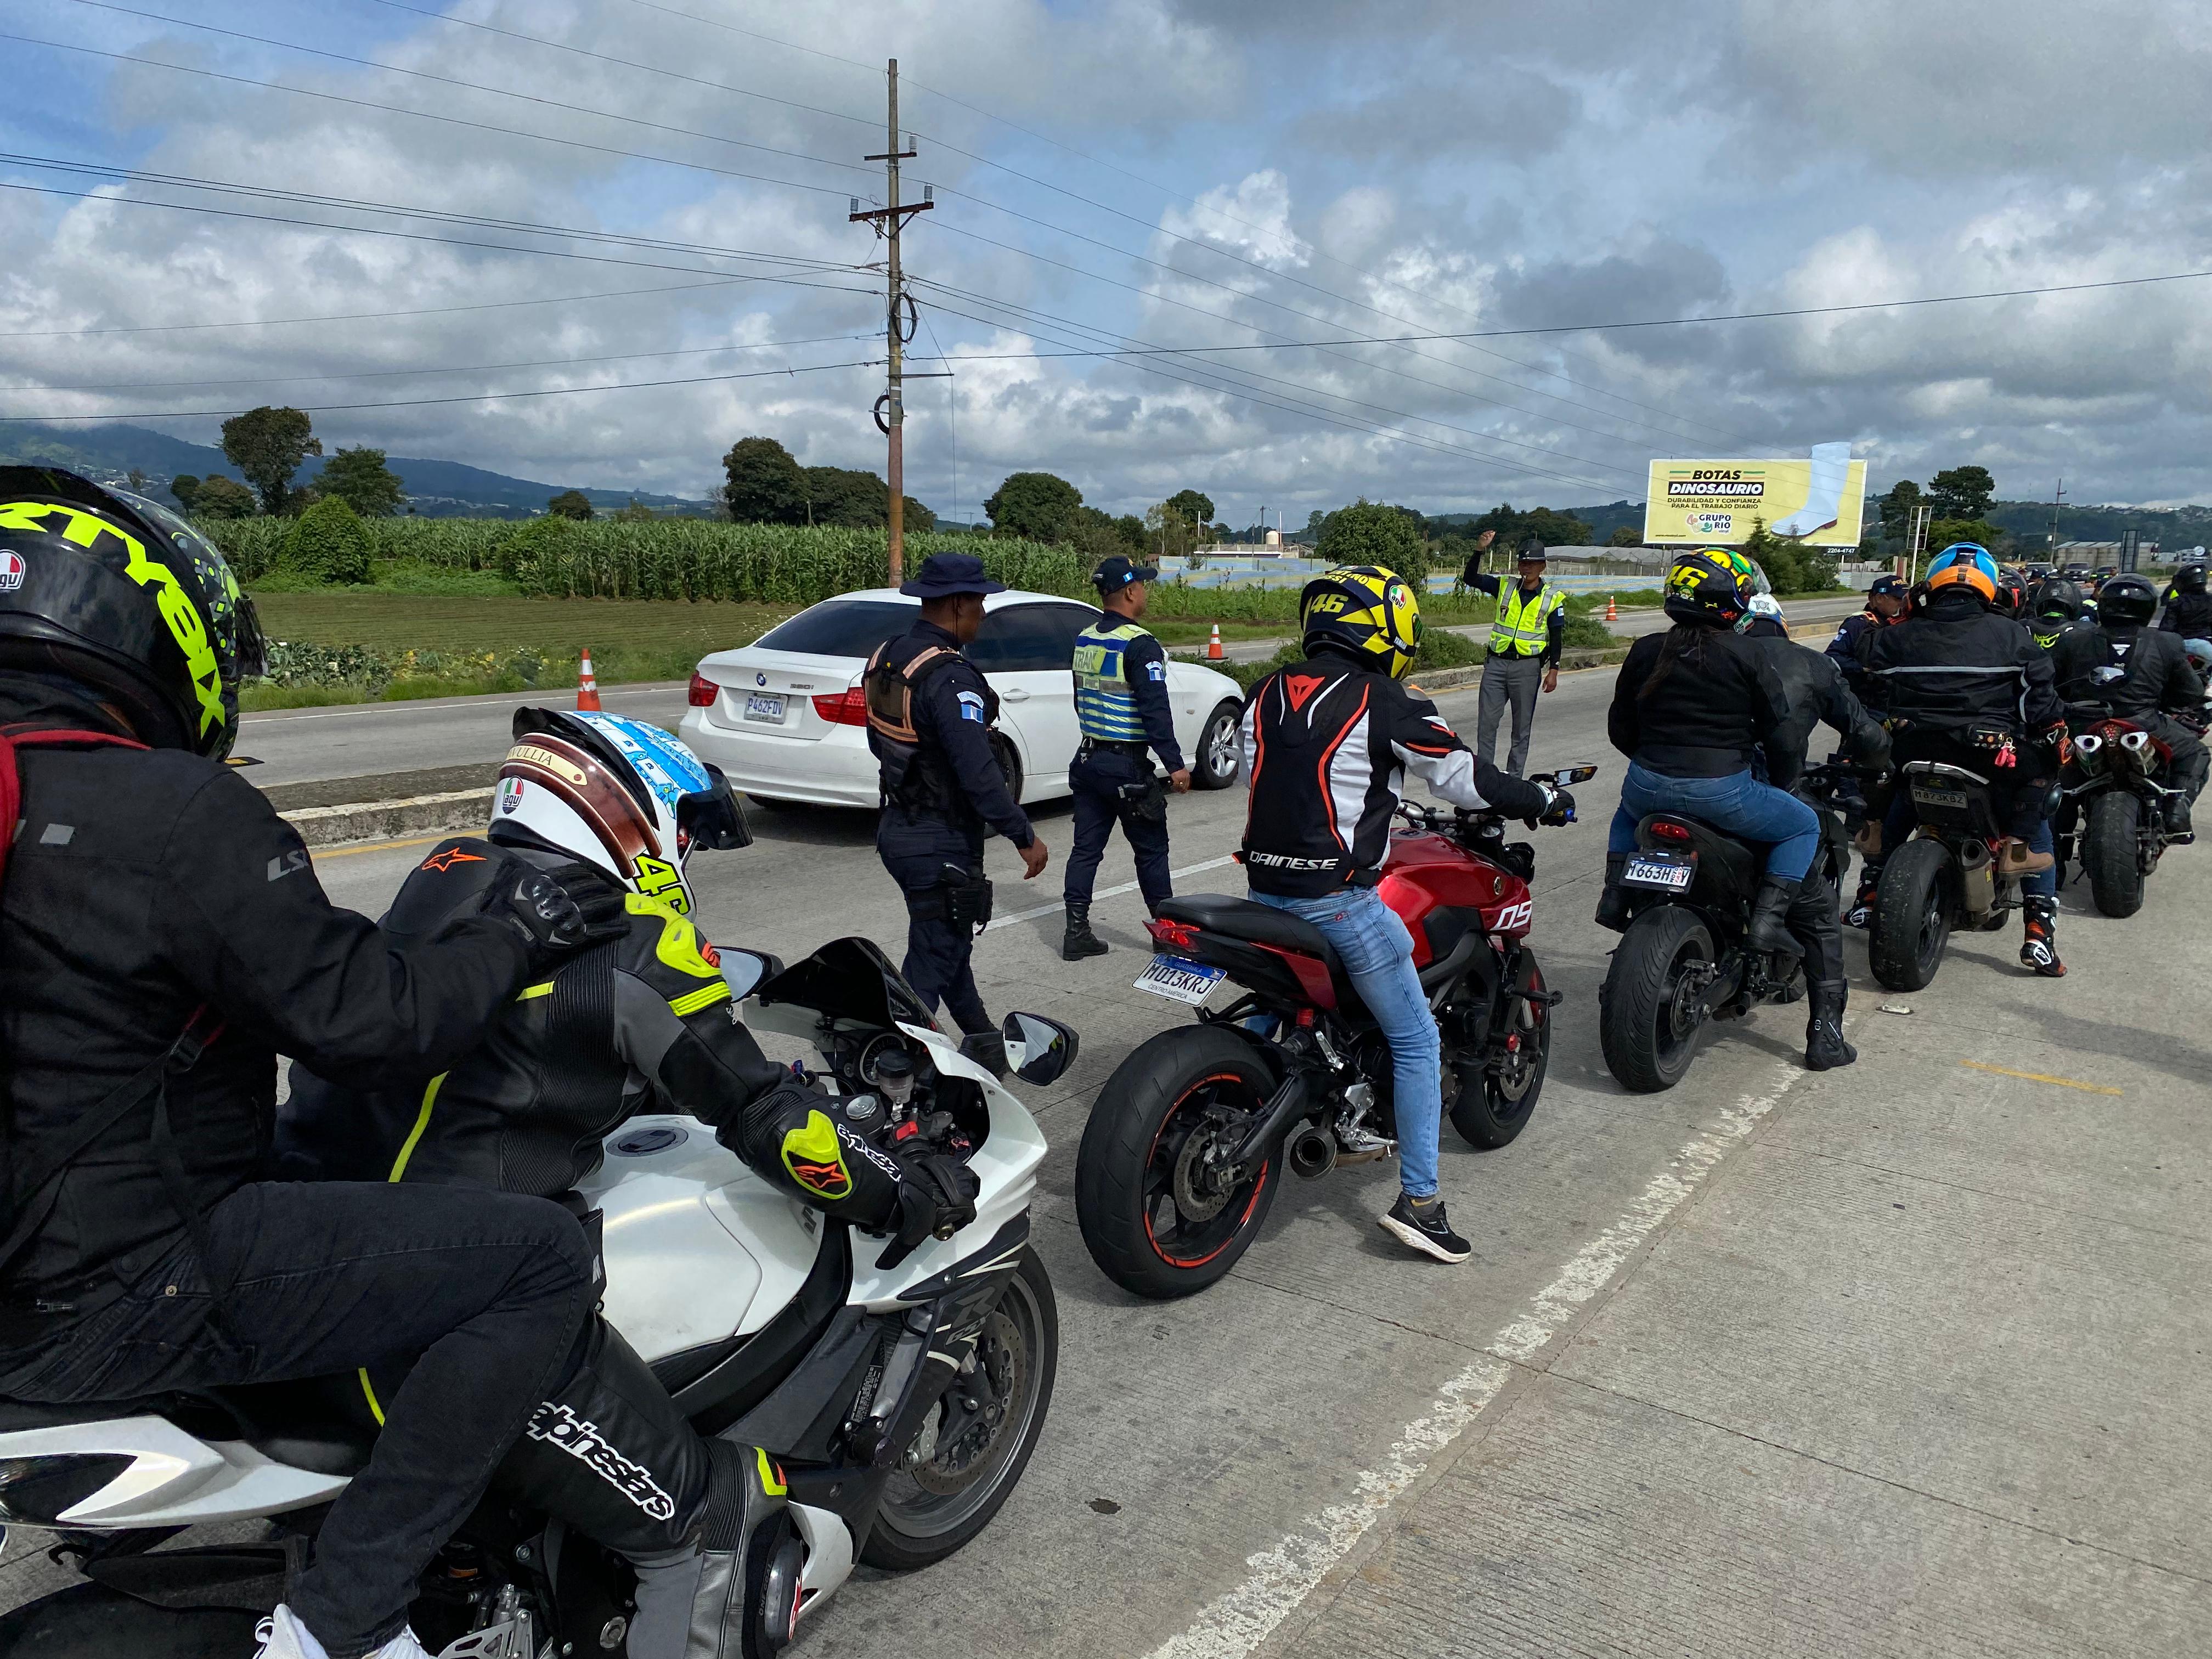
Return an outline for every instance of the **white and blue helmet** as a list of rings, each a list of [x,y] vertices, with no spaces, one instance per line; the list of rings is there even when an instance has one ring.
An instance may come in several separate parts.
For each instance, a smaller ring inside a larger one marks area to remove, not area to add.
[[[605,871],[631,891],[663,900],[683,915],[696,908],[685,870],[688,855],[699,845],[719,850],[746,846],[750,836],[725,777],[666,732],[641,721],[609,714],[525,708],[514,717],[514,744],[501,764],[489,832],[492,839],[548,846]]]

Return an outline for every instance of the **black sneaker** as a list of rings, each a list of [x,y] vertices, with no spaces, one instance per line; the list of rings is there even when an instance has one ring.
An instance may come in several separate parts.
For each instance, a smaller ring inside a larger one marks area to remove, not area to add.
[[[1451,1230],[1441,1197],[1418,1202],[1401,1191],[1393,1208],[1379,1220],[1379,1225],[1410,1248],[1444,1263],[1463,1263],[1472,1254],[1470,1243]]]

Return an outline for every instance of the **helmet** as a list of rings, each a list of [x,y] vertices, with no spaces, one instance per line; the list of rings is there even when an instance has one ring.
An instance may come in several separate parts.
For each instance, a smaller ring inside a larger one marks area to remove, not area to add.
[[[489,836],[495,842],[554,848],[608,872],[629,890],[663,901],[683,915],[696,910],[684,865],[695,846],[722,850],[746,846],[752,838],[720,770],[702,763],[687,746],[658,727],[618,715],[524,707],[514,715],[514,745],[501,766]]]
[[[1325,573],[1304,586],[1300,600],[1303,647],[1310,653],[1329,646],[1395,678],[1402,678],[1411,667],[1422,633],[1418,599],[1412,586],[1393,572],[1377,566],[1344,567]]]
[[[2212,641],[2192,637],[2185,641],[2185,654],[2202,677],[2212,678]]]
[[[2017,618],[2024,617],[2027,613],[2027,589],[2022,575],[2014,568],[2003,567],[1998,573],[1994,608],[2002,614]]]
[[[1678,554],[1669,568],[1666,585],[1665,611],[1677,621],[1732,625],[1747,612],[1755,589],[1748,560],[1725,549],[1707,549]]]
[[[218,760],[229,752],[237,735],[240,681],[265,668],[258,626],[223,556],[203,535],[167,509],[56,467],[0,466],[0,672],[31,672],[63,678],[119,709],[137,738],[155,747],[183,749]]]
[[[1789,638],[1789,630],[1783,608],[1770,593],[1753,593],[1748,602],[1746,615],[1736,623],[1737,631],[1759,636]]]
[[[2099,591],[2099,612],[2102,623],[2138,627],[2148,623],[2158,607],[2158,594],[2148,580],[2130,572],[2107,578]]]
[[[2207,568],[2203,563],[2190,563],[2177,568],[2172,579],[2172,587],[2177,593],[2204,593],[2207,590]]]
[[[1978,594],[1985,603],[1995,605],[1998,589],[1998,566],[1990,552],[1978,544],[1960,543],[1946,547],[1930,563],[1925,583],[1930,597],[1949,587],[1962,586]]]
[[[2032,597],[2032,613],[2038,617],[2057,617],[2077,618],[2081,615],[2082,597],[2076,583],[2062,577],[2052,577],[2039,584]]]

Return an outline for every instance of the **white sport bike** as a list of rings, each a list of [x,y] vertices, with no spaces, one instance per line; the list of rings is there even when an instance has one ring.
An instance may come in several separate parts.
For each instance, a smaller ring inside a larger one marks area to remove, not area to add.
[[[1040,1433],[1054,1387],[1058,1340],[1056,1304],[1045,1269],[1029,1248],[1030,1206],[1046,1142],[1030,1112],[935,1026],[890,963],[868,940],[848,938],[786,970],[772,957],[726,950],[725,968],[753,1026],[810,1042],[848,1105],[853,1125],[884,1146],[922,1145],[963,1158],[981,1182],[975,1221],[884,1273],[872,1265],[881,1246],[770,1188],[689,1117],[635,1118],[613,1134],[584,1194],[603,1213],[607,1314],[702,1431],[763,1446],[783,1466],[789,1489],[788,1524],[751,1554],[747,1656],[777,1653],[860,1560],[905,1571],[946,1558],[981,1531],[1018,1481]],[[366,1462],[374,1433],[349,1376],[74,1407],[0,1402],[0,1522],[50,1532],[55,1557],[88,1579],[0,1618],[0,1654],[62,1659],[237,1659],[330,1502]],[[623,1655],[632,1581],[626,1564],[544,1516],[487,1501],[431,1565],[411,1613],[425,1644],[455,1659]],[[1007,1065],[1026,1082],[1049,1084],[1074,1060],[1077,1034],[1054,1020],[1015,1013],[1004,1027]],[[156,1548],[194,1525],[257,1521],[252,1542]]]

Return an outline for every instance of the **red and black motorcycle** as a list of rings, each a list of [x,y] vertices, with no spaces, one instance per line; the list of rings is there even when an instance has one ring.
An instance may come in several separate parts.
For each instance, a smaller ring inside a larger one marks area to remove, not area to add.
[[[1100,1269],[1134,1294],[1162,1299],[1194,1294],[1225,1274],[1259,1232],[1285,1169],[1307,1178],[1394,1153],[1393,1066],[1388,1042],[1322,933],[1296,915],[1246,899],[1203,894],[1169,900],[1148,927],[1158,950],[1137,988],[1196,1006],[1198,1024],[1164,1030],[1136,1048],[1113,1073],[1091,1112],[1079,1150],[1075,1190],[1082,1235]],[[1524,940],[1532,923],[1533,847],[1505,842],[1503,814],[1401,804],[1377,892],[1406,923],[1442,1039],[1447,1113],[1461,1134],[1480,1150],[1506,1146],[1525,1127],[1543,1085],[1556,1001]],[[1206,1003],[1225,980],[1243,993],[1217,1012]],[[1593,765],[1553,774],[1562,787],[1595,775]]]
[[[2076,859],[2089,879],[2094,903],[2101,914],[2117,918],[2134,915],[2143,905],[2147,881],[2175,836],[2167,824],[2165,803],[2178,793],[2168,784],[2172,751],[2166,744],[2134,720],[2109,714],[2099,704],[2069,704],[2069,720],[2073,726],[2074,780],[2065,787],[2056,823],[2060,860]]]

